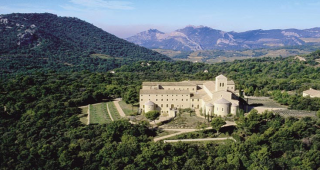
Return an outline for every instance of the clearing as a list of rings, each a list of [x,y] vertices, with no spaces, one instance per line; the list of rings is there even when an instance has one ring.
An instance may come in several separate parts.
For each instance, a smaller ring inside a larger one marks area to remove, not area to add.
[[[123,111],[126,115],[126,116],[135,115],[137,113],[138,109],[138,107],[134,106],[133,106],[130,104],[126,104],[125,101],[121,100],[120,102],[119,100],[119,104]]]
[[[110,123],[112,121],[107,111],[107,107],[106,103],[96,103],[98,104],[89,105],[90,113],[90,124],[97,124]]]

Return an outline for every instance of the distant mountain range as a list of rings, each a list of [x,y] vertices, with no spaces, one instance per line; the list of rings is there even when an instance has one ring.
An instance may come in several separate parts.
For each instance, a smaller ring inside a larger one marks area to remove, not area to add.
[[[184,51],[213,50],[231,50],[252,49],[263,48],[278,47],[302,45],[309,43],[316,43],[320,42],[320,28],[302,29],[304,30],[294,29],[284,29],[262,30],[254,30],[243,32],[227,32],[203,26],[198,27],[192,26],[188,26],[170,33],[165,33],[155,29],[151,29],[137,34],[126,39],[129,41],[147,48],[156,49],[164,49]]]
[[[141,60],[171,60],[170,58],[157,52],[151,50],[134,44],[119,38],[85,21],[72,17],[60,17],[56,15],[47,13],[30,13],[26,14],[18,13],[12,14],[0,15],[0,72],[4,70],[10,72],[14,72],[23,68],[44,68],[59,69],[67,67],[78,70],[86,69],[91,70],[101,69],[101,71],[110,70],[123,64]]]

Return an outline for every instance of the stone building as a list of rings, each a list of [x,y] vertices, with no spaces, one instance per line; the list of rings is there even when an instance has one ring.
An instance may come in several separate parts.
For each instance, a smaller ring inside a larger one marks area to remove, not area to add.
[[[309,90],[303,91],[303,97],[310,96],[310,98],[319,97],[320,99],[320,91],[318,90],[317,90],[310,88]]]
[[[140,106],[141,112],[147,112],[153,110],[159,110],[162,116],[175,117],[178,108],[189,108],[201,111],[205,114],[209,115],[213,113],[217,115],[225,116],[230,113],[232,114],[236,114],[236,112],[239,107],[239,99],[235,92],[236,91],[234,81],[228,81],[226,77],[222,75],[220,75],[215,78],[215,81],[193,81],[171,82],[143,82],[142,87],[140,91]]]

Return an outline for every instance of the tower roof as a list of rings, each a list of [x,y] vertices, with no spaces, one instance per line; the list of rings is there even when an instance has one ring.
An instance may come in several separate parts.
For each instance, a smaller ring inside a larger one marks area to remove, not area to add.
[[[213,107],[213,104],[209,103],[207,103],[206,106],[211,107]]]
[[[218,78],[216,79],[223,78],[227,79],[228,78],[221,74],[215,78]]]
[[[222,98],[218,99],[218,100],[213,103],[215,104],[230,104],[232,103],[227,100],[223,98]]]
[[[150,105],[148,106],[156,105],[151,101],[149,101],[144,104],[146,105]]]

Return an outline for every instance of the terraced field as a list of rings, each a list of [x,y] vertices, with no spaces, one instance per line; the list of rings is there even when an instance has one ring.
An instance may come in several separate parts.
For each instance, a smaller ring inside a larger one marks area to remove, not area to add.
[[[121,117],[116,108],[113,102],[108,102],[107,105],[108,103],[109,110],[111,115],[114,120],[115,121],[121,119]]]
[[[98,123],[99,124],[108,123],[112,122],[112,121],[107,111],[107,107],[106,103],[100,103],[96,104],[90,105],[90,124],[94,124]]]

